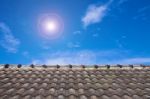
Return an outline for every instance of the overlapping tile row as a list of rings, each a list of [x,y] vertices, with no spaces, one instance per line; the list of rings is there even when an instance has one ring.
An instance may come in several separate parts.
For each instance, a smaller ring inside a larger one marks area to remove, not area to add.
[[[42,69],[34,68],[1,68],[0,71],[0,99],[150,99],[150,69],[93,69],[82,69],[84,68],[78,69],[67,69],[59,68],[61,69],[56,69],[40,68]]]

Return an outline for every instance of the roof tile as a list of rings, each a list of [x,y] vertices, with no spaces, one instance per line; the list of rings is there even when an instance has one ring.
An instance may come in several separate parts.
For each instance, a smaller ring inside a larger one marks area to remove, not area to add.
[[[124,69],[123,67],[120,69],[115,68],[111,69],[111,67],[108,69],[101,69],[100,67],[96,69],[94,68],[85,68],[87,67],[81,68],[64,68],[60,66],[60,68],[54,68],[46,67],[48,68],[40,67],[36,67],[36,66],[33,68],[28,68],[24,67],[18,68],[1,68],[0,71],[0,98],[5,99],[59,99],[149,99],[150,97],[150,68],[138,69]]]

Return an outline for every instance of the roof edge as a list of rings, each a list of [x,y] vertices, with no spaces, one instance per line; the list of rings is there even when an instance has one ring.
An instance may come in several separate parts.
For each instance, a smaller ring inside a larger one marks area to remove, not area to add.
[[[70,65],[72,64],[66,65],[44,65],[46,64],[42,65],[37,65],[39,64],[35,65],[33,64],[29,65],[17,64],[2,64],[1,63],[0,68],[30,68],[28,67],[33,68],[58,68],[56,69],[61,68],[65,68],[63,69],[67,68],[65,69],[70,68],[76,68],[76,69],[80,68],[81,70],[81,68],[86,69],[94,69],[92,68],[99,69],[120,69],[118,68],[123,69],[121,68],[126,69],[132,69],[130,68],[139,69],[146,68],[150,68],[150,66],[148,65],[141,65],[143,64],[139,65],[131,65],[133,64],[125,65],[118,64],[114,65]]]

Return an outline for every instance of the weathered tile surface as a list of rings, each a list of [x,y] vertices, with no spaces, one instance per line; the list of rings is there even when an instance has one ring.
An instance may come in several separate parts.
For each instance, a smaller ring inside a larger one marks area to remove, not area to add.
[[[38,67],[32,68],[27,68],[21,67],[23,68],[1,68],[0,71],[0,99],[150,99],[150,69],[96,69],[82,69],[84,68],[76,69],[72,68],[72,69],[67,68],[69,69],[58,68],[60,69],[41,68],[39,69]]]

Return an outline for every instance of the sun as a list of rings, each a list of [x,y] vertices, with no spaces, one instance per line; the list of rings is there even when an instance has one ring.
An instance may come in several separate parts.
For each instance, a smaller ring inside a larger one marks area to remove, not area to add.
[[[44,24],[44,30],[48,32],[49,33],[55,33],[56,32],[58,27],[57,28],[57,23],[55,21],[49,20],[51,21],[46,21]]]
[[[55,14],[46,14],[42,15],[39,19],[38,24],[38,29],[42,37],[49,38],[47,39],[52,39],[57,38],[61,36],[64,28],[64,24],[61,17],[59,15]]]

